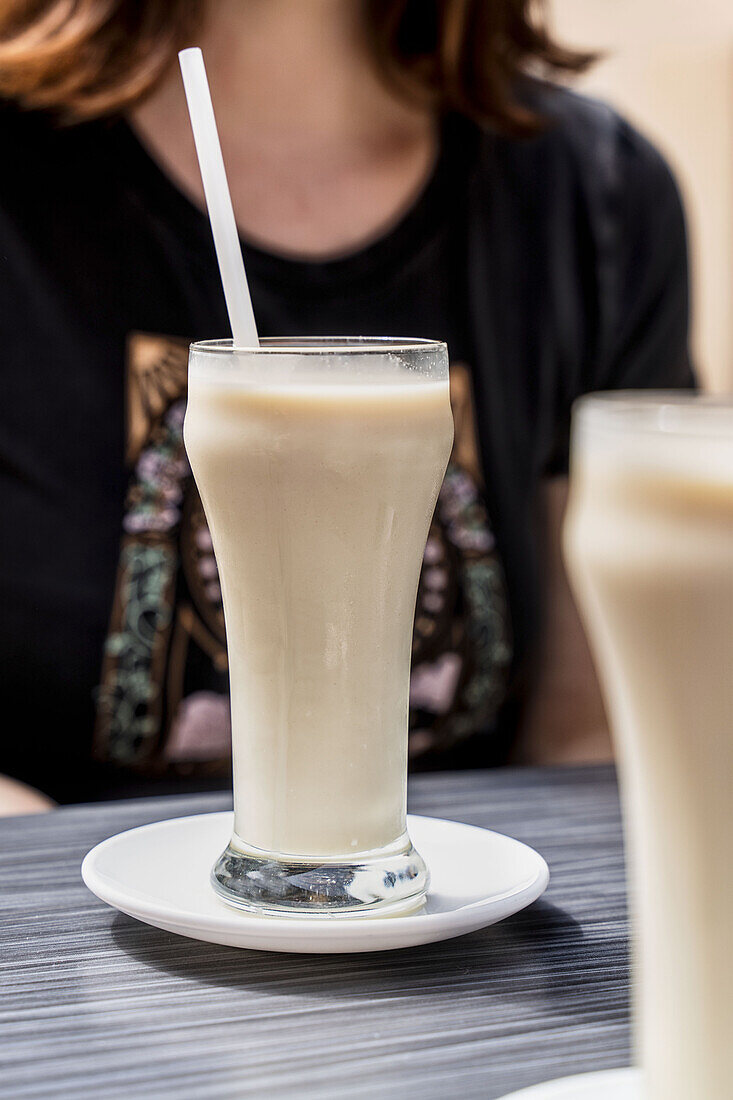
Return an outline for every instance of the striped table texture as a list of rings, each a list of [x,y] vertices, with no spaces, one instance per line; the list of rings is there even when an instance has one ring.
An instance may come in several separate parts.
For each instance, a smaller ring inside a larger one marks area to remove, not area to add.
[[[563,1074],[625,1065],[629,1060],[627,929],[624,873],[617,788],[608,768],[556,768],[422,775],[410,780],[410,811],[460,820],[508,833],[534,846],[548,861],[552,877],[545,899],[502,924],[459,939],[404,951],[351,956],[276,955],[204,944],[147,927],[102,905],[82,884],[78,870],[84,853],[100,840],[125,828],[170,817],[227,808],[231,800],[221,795],[151,799],[64,808],[51,815],[0,820],[0,1095],[8,1100],[43,1098],[214,1100],[245,1097],[431,1100],[491,1100],[511,1090]]]

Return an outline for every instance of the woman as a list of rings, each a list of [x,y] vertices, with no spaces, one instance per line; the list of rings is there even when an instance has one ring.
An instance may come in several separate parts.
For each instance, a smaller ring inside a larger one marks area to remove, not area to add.
[[[686,249],[682,212],[674,183],[658,154],[610,110],[523,74],[576,72],[591,59],[560,48],[530,16],[530,0],[144,0],[48,0],[5,3],[0,23],[0,138],[5,157],[0,186],[0,260],[4,398],[0,411],[0,473],[5,521],[0,552],[0,640],[6,705],[12,714],[0,752],[0,770],[63,801],[225,782],[228,734],[226,656],[216,563],[181,441],[187,342],[227,333],[227,322],[174,53],[194,41],[204,48],[257,317],[262,334],[415,334],[448,340],[457,443],[428,544],[418,603],[411,697],[411,751],[418,766],[606,758],[610,750],[595,678],[561,567],[559,534],[566,482],[569,410],[574,397],[592,388],[688,386]],[[6,805],[41,806],[44,800],[5,781]]]

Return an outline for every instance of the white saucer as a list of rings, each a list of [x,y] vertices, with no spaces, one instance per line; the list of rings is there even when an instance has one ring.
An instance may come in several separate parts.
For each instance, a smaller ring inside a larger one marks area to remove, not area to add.
[[[230,838],[233,814],[225,812],[162,821],[118,834],[93,848],[83,860],[81,874],[88,888],[109,905],[148,924],[195,939],[237,947],[287,952],[344,953],[403,948],[454,937],[488,926],[524,908],[544,893],[550,876],[546,863],[532,848],[502,835],[462,823],[410,815],[408,832],[429,866],[432,882],[425,908],[416,914],[383,918],[373,916],[357,917],[307,918],[287,916],[260,917],[233,909],[218,899],[209,883],[210,869]]]
[[[642,1100],[641,1077],[639,1070],[628,1068],[567,1077],[543,1083],[505,1096],[502,1100]]]

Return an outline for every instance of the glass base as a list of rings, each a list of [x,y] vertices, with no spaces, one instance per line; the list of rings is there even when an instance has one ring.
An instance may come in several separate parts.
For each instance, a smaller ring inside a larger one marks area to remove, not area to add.
[[[406,834],[402,845],[392,846],[385,852],[366,853],[351,861],[317,861],[286,857],[276,859],[270,854],[242,850],[230,843],[214,865],[211,876],[213,888],[222,900],[238,908],[262,915],[285,915],[321,917],[374,914],[387,916],[417,910],[423,905],[430,875],[422,858]]]

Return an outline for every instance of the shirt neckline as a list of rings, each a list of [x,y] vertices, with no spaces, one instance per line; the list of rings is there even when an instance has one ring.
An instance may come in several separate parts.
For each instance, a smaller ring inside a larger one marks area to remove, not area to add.
[[[386,229],[373,239],[346,254],[331,258],[302,258],[270,251],[239,235],[249,277],[320,295],[347,282],[352,285],[406,261],[443,231],[460,201],[459,181],[466,178],[466,166],[476,146],[476,128],[467,119],[451,114],[441,119],[438,151],[432,171],[417,195]],[[171,223],[176,234],[196,254],[208,251],[215,262],[208,216],[171,178],[125,119],[119,119],[114,128],[125,148],[120,163],[132,165],[133,178],[130,183],[142,182],[147,197],[152,195],[158,216]]]

